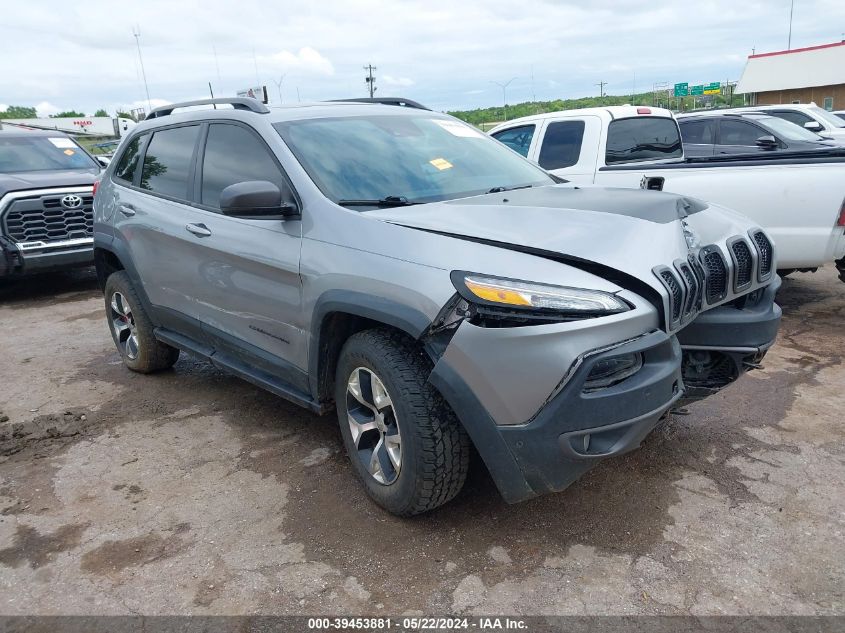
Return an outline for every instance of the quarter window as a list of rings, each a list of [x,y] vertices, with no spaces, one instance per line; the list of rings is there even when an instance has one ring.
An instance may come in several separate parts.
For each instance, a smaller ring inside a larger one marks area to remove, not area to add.
[[[683,142],[689,144],[696,144],[713,145],[715,142],[715,130],[716,124],[714,119],[705,119],[703,120],[692,120],[679,122]]]
[[[832,111],[833,109],[833,97],[825,97],[823,101],[823,106],[826,111]]]
[[[585,127],[585,122],[580,121],[562,121],[549,124],[544,135],[538,162],[540,166],[548,170],[564,168],[575,165],[579,160]]]
[[[261,180],[275,183],[281,190],[285,189],[282,175],[266,146],[251,132],[240,126],[224,124],[212,124],[209,129],[202,168],[202,187],[201,200],[202,204],[218,208],[220,195],[226,187],[240,182]]]
[[[535,129],[535,125],[525,125],[498,132],[492,135],[495,138],[507,146],[524,156],[527,157]]]
[[[129,184],[133,183],[139,156],[139,152],[142,142],[146,135],[139,135],[130,141],[120,158],[114,171],[114,178]]]
[[[199,126],[193,125],[158,131],[154,133],[145,153],[140,184],[141,188],[165,195],[181,199],[188,199],[190,166],[199,131]]]

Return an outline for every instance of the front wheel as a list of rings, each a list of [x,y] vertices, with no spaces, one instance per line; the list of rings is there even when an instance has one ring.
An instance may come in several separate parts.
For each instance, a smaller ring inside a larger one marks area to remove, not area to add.
[[[125,365],[131,370],[142,373],[150,373],[172,367],[178,359],[179,350],[157,340],[154,335],[152,324],[146,314],[136,291],[125,271],[120,271],[109,275],[105,287],[105,304],[108,322],[112,337]]]
[[[432,510],[453,498],[463,486],[469,465],[469,439],[450,407],[426,379],[432,367],[426,355],[405,335],[385,329],[374,329],[353,335],[344,346],[337,366],[335,396],[340,427],[346,449],[356,473],[372,499],[394,515],[409,516]]]

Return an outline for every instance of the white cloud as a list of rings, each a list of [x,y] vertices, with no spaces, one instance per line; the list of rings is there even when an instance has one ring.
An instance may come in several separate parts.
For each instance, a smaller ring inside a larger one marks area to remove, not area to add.
[[[6,104],[4,104],[0,103],[0,112],[4,112],[9,109],[7,108],[10,107]]]
[[[391,86],[406,87],[414,85],[415,82],[411,79],[406,77],[400,77],[396,78],[390,75],[385,74],[381,76],[381,79],[386,85]]]
[[[259,57],[262,64],[266,62],[274,65],[284,71],[296,70],[310,72],[328,76],[334,75],[335,70],[333,64],[315,49],[310,47],[303,47],[295,54],[287,50],[283,50],[272,55]]]
[[[11,105],[60,104],[61,108],[92,112],[135,102],[146,107],[146,93],[132,30],[138,25],[149,94],[174,102],[207,94],[210,81],[216,96],[234,96],[237,90],[259,83],[267,86],[271,100],[279,100],[275,81],[286,74],[281,90],[284,102],[295,101],[297,92],[314,100],[366,95],[363,65],[374,64],[380,93],[399,93],[436,109],[462,109],[500,104],[502,92],[493,83],[518,77],[507,89],[507,102],[574,97],[596,94],[601,81],[610,94],[627,94],[635,80],[640,91],[658,82],[704,82],[739,78],[752,45],[759,52],[780,50],[786,46],[788,20],[780,4],[770,0],[683,2],[664,0],[522,0],[472,0],[434,5],[428,0],[357,0],[322,0],[317,11],[313,2],[275,3],[264,0],[203,0],[200,12],[196,3],[155,0],[121,5],[120,12],[90,11],[90,2],[39,0],[39,11],[6,11],[0,24],[4,50],[27,50],[26,65],[13,55],[0,55],[0,98]],[[804,0],[796,5],[792,34],[793,47],[839,41],[845,17],[845,4],[831,0]],[[50,47],[32,47],[30,42],[50,38]]]
[[[47,117],[55,114],[63,110],[62,109],[46,101],[42,101],[35,106],[36,112],[38,117]]]

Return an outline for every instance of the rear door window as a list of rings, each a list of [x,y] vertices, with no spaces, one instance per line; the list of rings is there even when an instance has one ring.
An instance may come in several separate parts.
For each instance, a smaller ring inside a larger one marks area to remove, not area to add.
[[[226,187],[240,182],[261,180],[271,182],[284,191],[286,187],[280,170],[266,145],[250,131],[240,126],[228,124],[212,124],[209,128],[202,168],[201,203],[218,209],[220,194]]]
[[[492,134],[493,137],[527,158],[535,130],[535,125],[531,125],[526,125],[513,128]]]
[[[549,124],[544,135],[538,161],[541,167],[549,170],[569,167],[578,163],[585,129],[585,123],[579,120],[554,122]]]
[[[720,144],[725,145],[756,146],[756,142],[760,137],[768,135],[766,131],[748,122],[738,120],[726,119],[721,121],[720,126]]]
[[[192,159],[200,129],[198,125],[192,125],[161,130],[154,133],[147,147],[144,159],[140,183],[140,187],[159,194],[183,200],[189,199],[189,175]]]
[[[681,139],[677,124],[673,118],[641,116],[610,121],[607,134],[606,164],[665,159],[681,158],[683,154]]]

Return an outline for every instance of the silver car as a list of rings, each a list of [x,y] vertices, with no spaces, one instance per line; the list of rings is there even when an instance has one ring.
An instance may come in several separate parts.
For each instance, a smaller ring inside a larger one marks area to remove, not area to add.
[[[577,187],[560,181],[473,127],[410,102],[312,104],[270,109],[250,99],[217,99],[215,109],[180,109],[212,101],[173,105],[155,111],[125,139],[97,187],[95,197],[95,257],[113,339],[127,367],[140,373],[168,369],[183,350],[322,415],[335,410],[351,463],[371,498],[392,513],[413,516],[453,499],[463,485],[474,445],[506,501],[514,502],[567,487],[598,461],[636,448],[670,408],[713,394],[759,362],[775,338],[781,313],[773,298],[779,284],[773,246],[766,234],[739,214],[696,200],[654,191]]]

